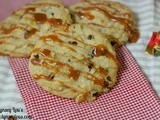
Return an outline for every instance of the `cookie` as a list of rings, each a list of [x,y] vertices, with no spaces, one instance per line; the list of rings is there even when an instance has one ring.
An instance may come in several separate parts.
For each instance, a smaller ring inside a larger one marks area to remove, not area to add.
[[[129,8],[125,6],[118,2],[109,1],[105,0],[84,0],[86,1],[81,1],[72,5],[69,6],[69,9],[75,22],[78,23],[86,24],[91,27],[106,35],[110,41],[114,44],[115,43],[119,43],[117,44],[121,45],[128,41],[135,42],[137,41],[139,37],[139,33],[137,29],[135,28],[133,14]]]
[[[84,25],[78,24],[73,24],[65,31],[56,31],[53,33],[49,33],[44,36],[40,38],[40,42],[36,45],[32,52],[29,62],[29,70],[31,75],[36,82],[45,90],[53,94],[64,98],[73,99],[77,102],[81,102],[88,101],[88,102],[93,101],[100,95],[105,92],[108,92],[115,84],[117,80],[116,79],[119,63],[116,57],[116,53],[111,45],[104,35],[99,33],[95,30]]]
[[[1,47],[0,51],[3,55],[7,55],[15,57],[26,57],[30,56],[30,54],[35,44],[38,43],[39,37],[42,36],[48,32],[53,32],[56,30],[64,30],[68,28],[69,24],[73,23],[72,22],[69,12],[63,5],[59,0],[38,0],[30,4],[28,4],[23,7],[12,13],[12,15],[2,22],[0,26],[0,47]]]

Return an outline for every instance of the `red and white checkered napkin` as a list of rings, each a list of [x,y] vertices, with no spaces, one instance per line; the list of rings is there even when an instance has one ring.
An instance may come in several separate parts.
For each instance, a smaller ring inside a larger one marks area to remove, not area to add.
[[[138,66],[128,51],[125,47],[118,48],[118,57],[122,65],[122,67],[118,74],[118,82],[112,91],[99,97],[95,102],[78,104],[71,100],[61,98],[50,94],[40,88],[31,77],[28,70],[28,59],[17,59],[9,58],[9,61],[15,76],[17,84],[24,101],[28,114],[32,116],[34,120],[42,119],[40,120],[59,119],[98,119],[96,120],[103,119],[149,119],[156,120],[160,119],[160,101],[143,75]]]

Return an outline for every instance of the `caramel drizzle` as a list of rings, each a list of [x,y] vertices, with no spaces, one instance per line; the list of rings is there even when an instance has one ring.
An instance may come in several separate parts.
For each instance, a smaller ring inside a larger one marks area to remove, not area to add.
[[[80,16],[81,19],[86,18],[90,20],[93,20],[95,18],[92,14],[88,12],[84,13],[80,12],[74,12],[74,14],[78,14],[76,15]]]
[[[67,35],[60,33],[57,34],[64,36],[62,37],[64,37],[72,39],[74,39],[74,41],[76,41],[85,45],[89,46],[89,44],[87,44],[76,38],[72,36]],[[71,51],[72,50],[74,52],[78,52],[72,48],[71,49],[68,45],[68,49],[69,47]],[[75,47],[79,47],[83,48],[85,47],[78,46],[78,45]],[[92,46],[91,44],[90,46]],[[83,54],[82,56],[84,56]]]
[[[94,53],[96,57],[103,56],[104,55],[108,58],[114,61],[117,65],[118,66],[120,67],[120,64],[116,57],[106,49],[104,45],[100,44],[96,46],[95,45],[95,49]]]
[[[69,78],[70,78],[76,81],[79,77],[81,73],[82,72],[78,70],[68,64],[63,63],[58,61],[46,59],[48,62],[52,63],[56,63],[57,66],[64,67],[65,66],[69,68],[69,75],[68,73],[64,73],[62,74],[67,74]],[[54,71],[58,71],[62,73],[62,72],[57,69]],[[48,68],[49,68],[49,67],[48,66]],[[53,69],[53,68],[52,67],[52,69]]]
[[[120,64],[116,57],[106,49],[104,45],[99,45],[95,46],[88,44],[85,43],[77,39],[72,36],[65,35],[60,33],[60,35],[64,35],[62,36],[73,39],[76,41],[81,42],[81,43],[86,45],[89,46],[94,47],[96,51],[95,56],[98,57],[104,55],[109,58],[112,59],[120,68]]]
[[[20,28],[14,25],[13,25],[9,28],[4,28],[2,25],[0,28],[1,29],[3,34],[9,34],[16,29],[18,28]]]
[[[34,16],[36,22],[42,24],[46,22],[48,20],[46,14],[40,13],[35,13]]]
[[[50,58],[51,54],[51,51],[47,49],[45,49],[42,51],[39,50],[41,49],[36,49],[32,52],[37,52],[38,50],[38,53],[42,55],[44,57],[45,57],[49,56]],[[36,57],[36,59],[37,59],[37,58]]]
[[[125,30],[128,32],[129,36],[129,40],[132,42],[136,42],[137,41],[139,37],[139,33],[138,30],[134,29],[132,29],[133,22],[127,19],[123,18],[115,17],[111,15],[105,10],[101,8],[97,7],[89,7],[85,8],[81,7],[76,7],[76,9],[79,9],[85,11],[94,10],[102,12],[106,17],[113,21],[116,21],[120,23],[125,26]]]
[[[82,40],[80,40],[72,36],[67,35],[60,33],[57,34],[64,36],[62,37],[64,37],[72,39],[75,39],[73,40],[83,44],[88,46],[92,46],[93,48],[93,45],[82,42]],[[83,48],[84,48],[84,47],[83,46]]]
[[[47,21],[52,25],[55,26],[59,26],[63,24],[63,23],[62,19],[59,19],[51,18]]]
[[[104,84],[105,78],[100,79],[96,77],[92,74],[88,72],[83,72],[85,73],[81,75],[86,78],[88,79],[86,80],[90,80],[94,82],[94,84],[102,86],[104,86]],[[102,73],[103,74],[104,73],[99,72],[102,76],[103,77]],[[99,71],[99,68],[96,70]],[[106,75],[107,75],[107,74],[106,73]]]
[[[44,24],[46,22],[50,23],[51,25],[58,26],[63,24],[63,21],[61,19],[53,18],[48,19],[46,15],[47,14],[39,13],[34,13],[34,17],[36,22],[39,24]]]
[[[68,67],[70,72],[69,74],[65,73],[61,73],[64,74],[66,74],[71,78],[74,80],[77,80],[79,77],[81,73],[81,71],[77,70],[68,64],[63,63],[49,59],[45,59],[42,63],[39,59],[34,58],[31,60],[32,64],[46,67],[46,68],[52,70],[57,68],[54,66],[47,65],[49,64],[45,61],[48,61],[50,63],[56,63],[57,66],[61,66],[59,68],[63,66],[67,66]],[[93,75],[87,72],[82,72],[85,73],[81,75],[83,76],[89,80],[93,81],[95,84],[102,86],[104,86],[104,83],[105,79],[99,79]],[[100,67],[98,68],[97,69],[97,73],[98,71],[101,75],[103,77],[107,76],[108,72],[108,70],[107,72],[104,68]],[[44,54],[44,49],[43,51],[39,51],[40,54]],[[51,54],[46,54],[46,52],[44,56],[48,56]],[[39,79],[41,78],[40,76]],[[48,51],[47,53],[49,53]],[[92,77],[89,77],[90,76]]]
[[[45,59],[43,62],[39,61],[36,62],[34,57],[31,61],[32,64],[46,67],[47,69],[52,70],[54,69],[54,73],[55,72],[57,71],[62,72],[57,69],[57,68],[61,68],[61,67],[65,66],[69,68],[69,72],[71,73],[67,74],[69,73],[61,73],[64,74],[68,75],[68,77],[76,81],[77,79],[78,81],[79,76],[82,75],[89,80],[93,81],[95,84],[102,86],[104,85],[104,79],[99,79],[93,75],[87,72],[83,72],[85,74],[81,74],[82,72],[78,70],[74,68],[68,64],[63,63],[61,62],[48,59]],[[45,78],[43,75],[36,75],[36,79],[35,80],[43,79],[47,78],[45,79],[50,80],[50,78],[46,76]],[[54,66],[49,66],[47,62],[45,61],[48,61],[50,63],[56,63],[57,66],[60,66],[56,68],[56,67]],[[99,72],[99,69],[98,70]],[[92,77],[89,77],[90,76]]]
[[[34,33],[35,35],[38,30],[34,28],[30,29],[32,30],[27,30],[26,34],[24,36],[25,39],[27,39],[34,35]]]
[[[81,43],[87,45],[89,44],[86,44],[80,40],[79,40],[76,38],[72,36],[67,35],[60,33],[57,34],[61,35],[62,35],[62,36],[67,38],[74,39],[74,41],[78,41],[76,42]],[[72,48],[73,49],[69,49],[75,52],[78,52]],[[78,46],[75,47],[79,47],[84,48],[84,47],[76,45]],[[84,56],[83,54],[82,56]]]
[[[69,68],[69,72],[70,72],[68,75],[68,77],[74,80],[77,80],[79,77],[81,73],[82,72],[78,70],[68,64],[66,64],[61,62],[55,61],[58,66],[65,66]]]
[[[40,38],[41,40],[46,41],[61,42],[60,43],[64,42],[62,40],[57,37],[59,36],[54,35],[50,35],[48,36],[44,36]]]
[[[32,77],[36,80],[43,79],[50,81],[51,81],[51,78],[49,76],[41,75],[35,75]]]
[[[42,56],[43,54],[44,57],[49,56],[51,55],[51,51],[47,49],[44,49],[44,50],[40,52]]]
[[[2,52],[0,52],[0,56],[4,56],[6,55]]]
[[[40,60],[36,58],[32,58],[34,59],[31,59],[31,63],[35,65],[41,66],[42,64]]]
[[[57,37],[59,36],[54,35],[50,35],[48,36],[44,36],[40,38],[41,40],[46,41],[50,41],[62,43],[63,41],[62,40]],[[76,52],[76,50],[69,46],[63,44],[63,46],[70,50],[74,52]],[[61,45],[62,45],[62,44],[61,43]]]
[[[103,67],[99,67],[97,71],[100,73],[101,73],[102,76],[105,77],[108,75],[108,71],[106,71]]]
[[[25,39],[27,39],[31,37],[33,35],[38,31],[37,29],[33,28],[30,30],[28,30],[19,26],[13,25],[11,26],[9,27],[11,28],[4,28],[2,25],[0,29],[1,29],[3,34],[9,34],[14,31],[14,30],[19,29],[26,31],[25,35],[24,36]]]
[[[69,66],[69,64],[67,64],[56,61],[48,59],[44,59],[47,61],[51,63],[57,62],[56,63],[56,65],[61,66],[67,66],[69,68],[70,74],[68,76],[74,80],[77,80],[78,79],[81,72],[80,71],[73,68],[74,67]],[[54,69],[49,67],[51,66],[47,66],[47,64],[45,61],[41,62],[41,60],[36,58],[34,58],[30,61],[35,65],[41,65],[39,66],[43,65],[49,69],[49,68],[52,69]],[[47,49],[42,50],[44,51],[39,51],[39,54],[43,55],[44,57],[51,56],[51,51]],[[40,50],[38,49],[34,51],[33,52]]]
[[[68,64],[53,60],[51,57],[49,57],[49,60],[48,58],[44,58],[44,59],[42,62],[40,59],[34,58],[31,60],[32,64],[46,67],[48,69],[54,71],[54,75],[57,71],[61,72],[61,71],[57,69],[63,67],[65,67],[63,66],[68,67],[69,71],[69,73],[63,73],[61,74],[65,74],[70,78],[74,80],[78,80],[79,76],[81,75],[88,79],[89,80],[93,81],[96,84],[102,86],[104,86],[105,77],[108,75],[108,71],[107,71],[102,67],[95,68],[98,73],[100,73],[100,74],[102,78],[100,79],[91,74],[92,73],[87,72],[83,72],[79,70],[76,69]],[[95,57],[97,57],[105,55],[111,59],[117,62],[117,59],[107,50],[106,49],[103,45],[96,45],[98,46],[94,46],[95,50]],[[43,40],[52,40],[58,42],[62,42],[62,40],[60,40],[57,36],[53,35],[52,36],[48,36],[40,38]],[[39,50],[41,49],[37,49],[32,52],[37,52],[44,56],[45,57],[52,56],[50,55],[50,51],[48,50],[49,52],[44,52],[44,50],[42,51]],[[47,63],[49,62],[50,63],[56,63],[56,66],[51,66]],[[65,35],[63,35],[67,37],[69,36]],[[42,77],[38,77],[39,79]],[[46,51],[47,51],[47,49],[45,50]]]
[[[38,53],[42,55],[43,57],[50,56],[51,56],[51,51],[47,49],[45,49],[42,51],[39,50],[41,49],[36,49],[32,51],[34,53],[38,51]],[[35,65],[41,66],[43,64],[39,58],[32,58],[31,60],[31,64],[32,63]]]
[[[53,60],[45,58],[44,62],[43,60],[42,62],[41,60],[36,58],[32,58],[31,61],[31,63],[35,65],[42,66],[46,67],[47,69],[54,70],[54,72],[58,71],[56,67],[54,66],[47,65],[49,64],[47,62],[52,63],[56,63],[56,65],[60,67],[57,68],[60,68],[64,66],[68,67],[70,72],[69,74],[67,73],[61,73],[63,74],[67,74],[69,78],[72,78],[73,80],[77,80],[79,77],[81,73],[81,71],[78,70],[74,68],[68,64]],[[95,84],[103,86],[104,84],[104,79],[99,79],[90,73],[86,72],[84,72],[83,71],[84,75],[82,73],[82,77],[83,76],[89,80],[93,81]],[[32,52],[37,52],[45,57],[50,56],[52,55],[50,55],[51,51],[46,49],[45,49],[42,51],[39,50],[41,49],[36,49]],[[97,71],[102,75],[100,76],[105,77],[108,73],[104,68],[100,67],[98,69],[97,67]],[[36,78],[37,81],[39,77],[40,80],[41,78],[44,79],[44,76],[37,76],[37,80]],[[47,80],[49,80],[48,78]],[[92,77],[89,77],[90,76]]]
[[[54,68],[55,72],[57,70],[55,66],[48,66],[48,63],[45,61],[48,61],[50,63],[56,63],[56,66],[61,66],[58,68],[64,67],[65,66],[69,68],[69,72],[71,73],[67,74],[69,78],[74,79],[72,80],[77,80],[79,77],[81,73],[82,72],[74,68],[68,64],[63,63],[61,62],[48,59],[45,59],[42,63],[39,59],[39,62],[37,59],[37,62],[35,58],[34,57],[31,61],[32,64],[46,67],[48,69],[53,70]],[[39,76],[38,76],[39,79],[43,77]]]

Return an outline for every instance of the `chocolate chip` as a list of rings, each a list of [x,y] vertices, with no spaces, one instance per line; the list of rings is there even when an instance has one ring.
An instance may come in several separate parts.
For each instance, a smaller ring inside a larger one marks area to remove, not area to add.
[[[104,81],[104,87],[108,87],[107,88],[109,87],[109,83],[106,81]]]
[[[71,62],[70,58],[69,60],[68,58],[68,62]]]
[[[97,54],[96,53],[96,49],[93,49],[92,52],[93,55]]]
[[[54,16],[54,13],[51,13],[52,16]]]
[[[94,65],[93,65],[91,62],[88,66],[90,72],[91,70],[92,69]]]
[[[51,75],[53,74],[49,75],[49,78],[53,80],[55,76],[56,75]]]
[[[36,58],[39,59],[39,55],[38,54],[33,56]]]
[[[76,45],[79,44],[75,41],[69,41],[68,43],[71,44]]]
[[[96,92],[92,94],[94,97],[98,97],[100,95],[99,92]]]
[[[86,38],[89,40],[94,39],[94,36],[92,35],[90,35]]]
[[[109,76],[108,76],[105,78],[109,81],[111,81],[111,77]]]
[[[70,14],[70,16],[74,24],[76,22],[75,17],[73,14]],[[76,26],[72,27],[75,28],[75,27]]]
[[[112,41],[111,40],[111,45],[114,46],[116,45],[116,42]]]

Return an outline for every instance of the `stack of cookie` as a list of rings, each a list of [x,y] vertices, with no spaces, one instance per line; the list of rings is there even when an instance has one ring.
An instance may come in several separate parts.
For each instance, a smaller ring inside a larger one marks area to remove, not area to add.
[[[117,72],[120,65],[118,59],[117,61],[114,45],[122,45],[128,40],[135,42],[139,36],[138,30],[134,28],[134,24],[132,12],[128,8],[121,4],[116,2],[101,0],[97,2],[96,0],[88,0],[77,3],[65,8],[62,2],[58,0],[38,0],[30,4],[28,4],[15,12],[0,24],[0,55],[7,55],[13,57],[30,57],[29,62],[29,69],[32,77],[41,87],[50,93],[64,98],[75,99],[76,102],[93,101],[101,94],[110,90],[115,85],[116,81]]]

